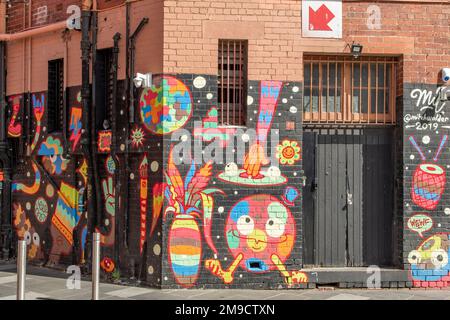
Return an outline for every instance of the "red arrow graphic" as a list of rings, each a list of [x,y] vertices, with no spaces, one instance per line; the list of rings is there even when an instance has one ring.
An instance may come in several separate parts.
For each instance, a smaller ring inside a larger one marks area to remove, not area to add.
[[[314,11],[310,6],[309,9],[309,30],[326,31],[332,31],[332,30],[328,25],[328,24],[335,16],[329,9],[326,5],[323,4],[317,11]]]

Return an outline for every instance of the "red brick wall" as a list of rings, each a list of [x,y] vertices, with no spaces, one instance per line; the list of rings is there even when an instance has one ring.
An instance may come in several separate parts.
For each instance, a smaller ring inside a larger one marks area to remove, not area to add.
[[[7,33],[15,33],[27,28],[40,26],[64,20],[70,16],[67,12],[67,7],[74,4],[79,6],[81,2],[80,0],[62,0],[58,1],[38,0],[30,0],[31,5],[22,3],[12,3],[10,7],[7,10]]]
[[[336,53],[349,52],[344,46],[354,40],[364,45],[364,53],[404,55],[404,82],[437,83],[439,69],[450,64],[450,5],[435,1],[409,2],[400,1],[380,2],[362,2],[344,1],[343,6],[343,39],[336,40],[301,38],[301,1],[291,0],[231,0],[224,2],[209,0],[180,0],[178,1],[165,1],[164,44],[164,68],[165,72],[184,73],[198,73],[217,74],[217,43],[220,38],[241,38],[249,40],[249,79],[302,80],[302,52],[323,52]],[[369,15],[367,12],[369,5],[377,4],[381,10],[381,30],[370,30],[366,24]]]

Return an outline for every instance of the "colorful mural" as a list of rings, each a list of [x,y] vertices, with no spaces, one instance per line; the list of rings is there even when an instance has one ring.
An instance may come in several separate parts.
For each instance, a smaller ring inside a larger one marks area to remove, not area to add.
[[[293,165],[293,164],[301,159],[301,149],[297,141],[283,140],[281,144],[277,146],[277,153],[276,155],[279,160],[280,164],[285,165],[285,164],[289,165]]]
[[[227,270],[223,269],[219,260],[213,259],[205,261],[205,267],[227,284],[232,283],[234,279],[234,273],[238,266],[251,273],[262,273],[274,270],[279,271],[284,278],[286,284],[291,285],[298,282],[301,277],[286,270],[284,263],[289,256],[293,248],[296,235],[294,219],[289,209],[277,199],[270,195],[262,194],[244,198],[232,207],[227,220],[225,230],[227,243],[234,260]]]
[[[239,185],[253,186],[260,185],[258,186],[280,185],[287,182],[287,178],[283,176],[278,168],[273,166],[266,171],[262,171],[262,167],[269,164],[270,162],[266,155],[266,146],[268,134],[271,127],[275,111],[277,107],[279,95],[283,85],[281,81],[261,81],[260,102],[256,128],[257,136],[256,142],[250,146],[249,152],[245,155],[243,168],[235,171],[236,163],[229,163],[223,172],[218,175],[218,178],[224,181]]]
[[[219,127],[218,122],[218,110],[216,107],[212,107],[207,113],[207,115],[202,121],[202,128],[195,127],[193,132],[195,137],[199,138],[203,141],[210,142],[215,141],[219,141],[219,145],[221,148],[225,148],[230,140],[233,139],[238,129],[231,127]]]
[[[192,108],[192,97],[190,91],[184,83],[174,77],[165,75],[155,81],[155,85],[150,88],[143,90],[140,100],[140,113],[141,119],[145,127],[152,133],[161,135],[170,133],[184,126],[191,116]]]
[[[414,137],[410,136],[409,140],[419,153],[423,163],[418,166],[414,173],[411,195],[412,201],[417,205],[426,210],[434,210],[437,206],[445,189],[446,179],[446,172],[444,167],[431,163],[425,162],[426,159],[422,151],[415,140]],[[440,143],[439,148],[433,159],[436,162],[444,145],[447,140],[447,136],[445,134]]]
[[[147,213],[148,191],[148,163],[147,154],[144,154],[144,157],[141,163],[139,168],[140,178],[140,242],[139,240],[140,253],[142,254],[144,244],[146,237],[147,231]]]
[[[110,130],[107,130],[103,131],[99,131],[98,134],[98,151],[104,153],[109,153],[111,150],[112,137],[112,133]]]
[[[217,253],[217,251],[211,237],[211,225],[212,213],[214,202],[212,194],[217,193],[223,193],[218,189],[208,189],[207,187],[211,178],[211,172],[212,168],[211,163],[207,163],[198,170],[193,161],[184,180],[182,179],[178,170],[174,163],[172,151],[171,149],[169,157],[167,170],[165,174],[167,182],[167,186],[165,190],[165,197],[168,204],[164,212],[164,219],[169,215],[173,215],[173,220],[170,228],[168,244],[169,262],[176,281],[179,284],[184,287],[190,287],[195,284],[199,273],[202,248],[201,235],[199,226],[195,218],[203,218],[203,234],[207,244],[213,252]]]
[[[63,255],[67,255],[71,253],[74,242],[73,235],[73,229],[77,226],[80,219],[79,211],[77,210],[78,202],[78,192],[74,187],[62,181],[58,192],[58,196],[54,213],[51,219],[51,225],[50,230],[52,238],[52,245],[49,258],[49,264],[58,264],[60,259]]]
[[[131,131],[131,143],[134,148],[138,148],[143,147],[145,140],[145,134],[142,128],[137,127]]]
[[[81,137],[82,127],[82,108],[80,107],[72,107],[71,110],[70,121],[69,126],[69,130],[71,133],[69,140],[72,142],[72,151],[75,151],[77,147]]]
[[[40,236],[32,224],[26,213],[22,208],[21,204],[13,204],[13,222],[18,238],[26,241],[27,247],[27,256],[29,260],[39,259],[43,259],[43,252],[41,247]]]
[[[8,134],[9,137],[13,138],[17,138],[21,136],[22,132],[22,125],[18,118],[19,118],[19,112],[20,114],[22,96],[18,95],[14,96],[13,96],[8,99],[9,102],[12,106],[12,112],[8,126],[7,130]]]
[[[415,287],[446,287],[450,285],[450,266],[449,262],[450,246],[450,234],[446,233],[438,233],[426,239],[417,249],[410,252],[408,256],[408,261],[411,265],[411,274],[413,281]]]
[[[45,110],[45,98],[44,94],[41,94],[40,99],[36,94],[32,94],[32,99],[33,113],[36,121],[35,134],[33,141],[30,147],[30,151],[33,152],[37,145],[38,144],[42,128],[42,120]]]

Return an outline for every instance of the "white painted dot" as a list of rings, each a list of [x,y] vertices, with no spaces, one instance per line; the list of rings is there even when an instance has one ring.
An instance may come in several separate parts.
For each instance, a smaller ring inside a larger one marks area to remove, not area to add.
[[[283,98],[282,101],[284,104],[288,102],[289,101],[285,98]]]
[[[298,110],[297,107],[293,106],[291,106],[289,110],[290,112],[294,114],[297,113]]]
[[[32,203],[28,202],[26,204],[26,209],[29,210],[31,209],[31,204]]]
[[[224,261],[227,261],[227,257],[226,258],[225,256]]]
[[[42,130],[44,131],[42,132],[46,132],[47,128],[44,126]]]
[[[148,274],[153,274],[154,273],[154,269],[153,266],[149,266],[148,269]]]
[[[450,208],[445,208],[444,212],[446,216],[447,215],[450,215]]]
[[[210,100],[213,98],[213,94],[212,93],[208,93],[206,96],[207,99]]]
[[[254,101],[254,98],[251,96],[247,96],[247,105],[252,105]]]
[[[278,116],[281,116],[283,114],[279,113],[278,112]]]
[[[238,191],[234,191],[234,194],[237,195],[238,193]]]
[[[130,179],[133,180],[135,176],[134,173],[130,173]]]
[[[405,167],[405,170],[408,170],[409,168],[410,167]]]
[[[152,172],[157,172],[159,168],[159,163],[156,161],[154,161],[152,162],[150,167]]]
[[[297,172],[294,172],[293,175],[296,176],[297,176]]]
[[[440,223],[436,226],[441,227],[441,223]]]
[[[153,248],[153,251],[155,255],[159,256],[161,252],[161,246],[159,244],[155,244]]]
[[[253,121],[253,118],[248,119],[251,121]]]
[[[203,77],[201,76],[199,76],[195,78],[193,82],[194,87],[198,89],[204,88],[206,85],[206,79]]]
[[[250,86],[250,89],[253,89],[253,86]]]
[[[164,280],[167,281],[168,279],[168,277],[164,277]]]
[[[105,226],[109,226],[110,222],[109,223],[109,219],[105,219],[104,224],[105,222]]]
[[[250,139],[249,135],[247,134],[243,134],[241,137],[243,142],[248,142]]]
[[[27,177],[30,177],[31,174],[29,173],[31,172],[27,172],[26,176],[27,174]]]
[[[125,150],[125,145],[123,144],[120,145],[120,150],[123,151]]]
[[[257,114],[257,110],[253,110],[255,111],[252,113]]]
[[[238,276],[241,278],[244,276],[241,274]]]
[[[294,86],[292,89],[292,92],[296,93],[299,92],[299,87],[298,86]]]
[[[218,207],[218,211],[219,213],[223,213],[224,212],[224,208],[225,207],[222,206]]]
[[[182,135],[181,138],[182,141],[185,142],[188,140],[188,136],[186,135]]]
[[[217,236],[217,239],[220,239],[220,236]]]
[[[410,159],[413,160],[414,160],[415,156],[414,155],[410,155]]]
[[[201,103],[201,100],[198,100],[197,103]]]
[[[123,110],[120,110],[120,114],[123,115],[124,114]]]

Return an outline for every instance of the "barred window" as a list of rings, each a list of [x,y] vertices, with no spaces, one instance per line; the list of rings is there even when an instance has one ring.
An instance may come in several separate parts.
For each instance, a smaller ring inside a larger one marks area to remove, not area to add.
[[[218,71],[218,99],[219,123],[222,125],[237,125],[242,126],[246,124],[246,112],[247,82],[247,70],[248,40],[219,40]]]
[[[64,80],[63,59],[48,61],[48,123],[47,125],[49,133],[58,132],[62,132],[63,122],[64,91]]]
[[[308,56],[304,56],[304,97],[303,102],[305,123],[350,123],[373,124],[395,124],[395,107],[396,71],[397,59],[393,57],[361,57],[356,59],[351,56]]]

